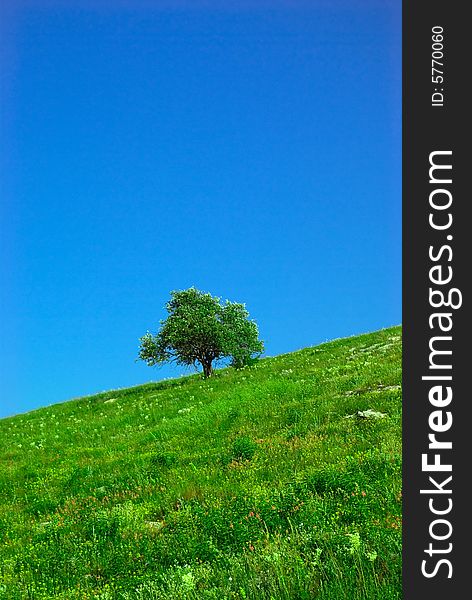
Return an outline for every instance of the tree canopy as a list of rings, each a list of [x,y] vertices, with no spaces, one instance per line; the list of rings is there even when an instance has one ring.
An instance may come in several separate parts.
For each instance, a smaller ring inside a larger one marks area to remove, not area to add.
[[[171,361],[183,365],[202,365],[204,377],[211,377],[214,363],[222,359],[229,358],[233,366],[238,368],[248,364],[253,357],[261,354],[264,348],[263,343],[259,338],[258,328],[255,322],[249,319],[249,314],[244,304],[227,301],[222,303],[221,299],[192,287],[186,290],[171,292],[171,297],[165,306],[169,316],[160,323],[160,330],[154,334],[147,332],[140,340],[139,358],[151,366]]]

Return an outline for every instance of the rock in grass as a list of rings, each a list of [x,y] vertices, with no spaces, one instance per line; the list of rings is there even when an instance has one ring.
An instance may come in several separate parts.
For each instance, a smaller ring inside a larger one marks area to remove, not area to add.
[[[355,413],[350,415],[346,415],[345,418],[352,418],[356,417],[362,419],[377,419],[384,418],[388,415],[387,414],[372,410],[373,409],[368,409],[364,411],[358,411]]]
[[[145,523],[146,525],[151,531],[156,532],[160,531],[164,526],[165,523],[162,521],[146,521]]]

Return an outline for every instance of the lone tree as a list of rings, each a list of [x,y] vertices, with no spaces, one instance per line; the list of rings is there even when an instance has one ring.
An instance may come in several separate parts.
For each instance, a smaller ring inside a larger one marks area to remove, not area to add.
[[[171,300],[165,305],[169,316],[160,323],[161,327],[157,334],[146,333],[140,340],[139,358],[151,366],[171,361],[182,365],[192,365],[201,364],[205,378],[212,376],[214,361],[230,357],[232,366],[239,368],[247,364],[256,355],[260,355],[264,350],[263,342],[258,339],[259,334],[256,323],[250,319],[244,304],[226,301],[223,305],[220,298],[212,296],[193,287],[186,290],[171,292]]]

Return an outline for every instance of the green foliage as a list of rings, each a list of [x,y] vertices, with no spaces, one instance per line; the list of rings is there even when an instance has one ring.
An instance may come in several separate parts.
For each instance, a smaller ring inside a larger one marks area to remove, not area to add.
[[[166,452],[157,452],[151,459],[152,465],[158,467],[169,467],[173,465],[177,462],[177,458],[174,453]]]
[[[213,297],[192,287],[186,290],[171,292],[171,300],[165,305],[169,316],[162,322],[159,332],[154,335],[148,332],[140,340],[139,358],[151,366],[170,361],[185,365],[194,365],[198,362],[203,367],[204,377],[212,375],[213,363],[224,358],[231,358],[232,367],[241,368],[252,363],[255,357],[263,352],[263,342],[258,339],[259,335],[256,323],[249,319],[249,314],[244,305],[227,301],[222,305],[220,298]]]
[[[231,458],[234,460],[251,460],[253,457],[257,449],[257,445],[247,436],[242,436],[235,439],[232,444],[232,454]]]
[[[265,360],[243,370],[221,369],[204,381],[198,375],[119,390],[56,405],[0,421],[0,600],[340,600],[400,600],[401,596],[401,328],[394,328],[334,342]],[[345,418],[368,409],[386,414],[382,419]]]

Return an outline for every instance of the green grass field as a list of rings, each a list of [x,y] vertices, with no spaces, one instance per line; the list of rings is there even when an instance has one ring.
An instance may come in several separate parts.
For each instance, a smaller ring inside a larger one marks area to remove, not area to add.
[[[0,421],[0,599],[28,599],[175,600],[184,599],[324,600],[401,599],[401,327],[395,327],[260,361],[242,370],[220,369],[207,381],[196,375],[101,394],[44,408]]]

